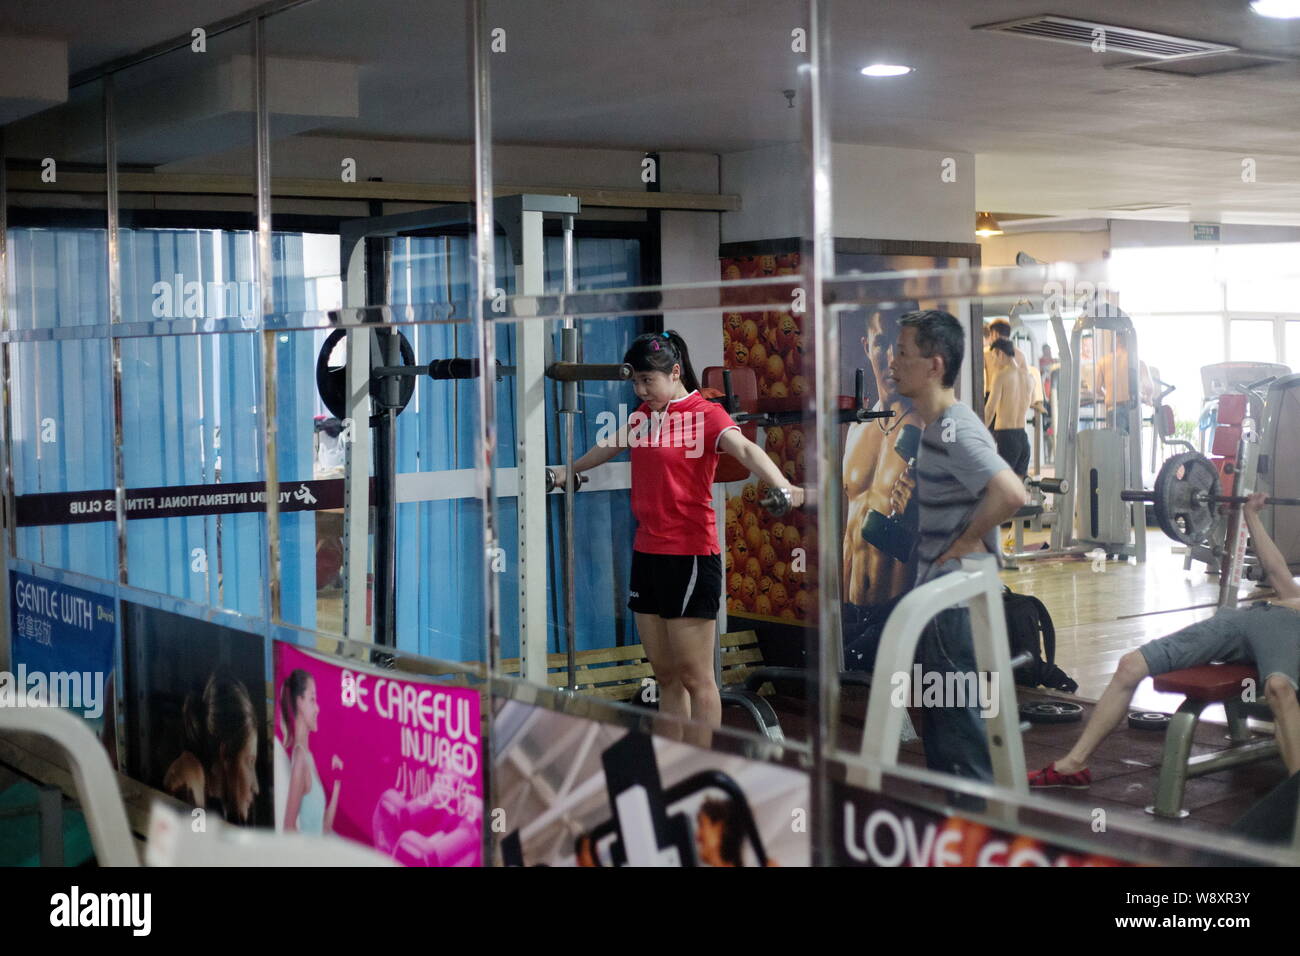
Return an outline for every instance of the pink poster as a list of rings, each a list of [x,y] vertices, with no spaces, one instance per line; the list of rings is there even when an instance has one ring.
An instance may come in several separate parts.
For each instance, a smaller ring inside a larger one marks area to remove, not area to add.
[[[275,695],[276,737],[274,767],[276,823],[279,830],[335,834],[374,847],[406,866],[479,866],[482,861],[483,776],[479,694],[476,690],[396,677],[393,672],[341,664],[281,642],[275,642]]]

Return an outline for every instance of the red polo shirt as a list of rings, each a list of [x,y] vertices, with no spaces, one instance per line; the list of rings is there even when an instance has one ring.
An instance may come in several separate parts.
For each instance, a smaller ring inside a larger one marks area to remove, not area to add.
[[[670,401],[662,413],[652,414],[644,402],[628,420],[632,483],[631,503],[638,526],[633,549],[646,553],[682,555],[720,554],[712,498],[712,486],[719,458],[718,441],[723,432],[737,427],[721,404],[706,400],[695,390],[686,396]]]

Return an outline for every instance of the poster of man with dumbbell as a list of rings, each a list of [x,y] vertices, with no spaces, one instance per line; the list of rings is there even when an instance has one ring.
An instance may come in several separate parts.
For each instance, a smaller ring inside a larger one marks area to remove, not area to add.
[[[888,375],[888,365],[899,336],[898,310],[877,310],[869,314],[860,344],[869,361],[876,400],[872,410],[893,411],[893,417],[850,424],[844,446],[843,481],[847,513],[843,543],[843,596],[846,603],[864,608],[881,605],[912,588],[916,570],[915,550],[919,519],[911,491],[916,477],[912,474],[922,425],[909,400],[898,395]]]

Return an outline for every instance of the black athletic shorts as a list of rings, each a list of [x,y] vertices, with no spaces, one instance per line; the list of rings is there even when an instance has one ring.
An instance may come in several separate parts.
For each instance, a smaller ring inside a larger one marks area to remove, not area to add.
[[[631,570],[628,608],[637,613],[654,614],[667,619],[686,617],[691,618],[715,618],[719,610],[722,586],[722,555],[671,555],[644,553],[634,550]]]
[[[1023,478],[1027,475],[1031,456],[1031,451],[1028,436],[1025,429],[999,429],[992,432],[999,455],[1011,468],[1018,477]]]

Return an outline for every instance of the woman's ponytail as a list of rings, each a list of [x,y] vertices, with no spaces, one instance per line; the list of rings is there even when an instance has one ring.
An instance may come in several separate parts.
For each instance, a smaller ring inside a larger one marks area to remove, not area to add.
[[[680,366],[682,382],[687,392],[699,390],[700,385],[690,361],[688,347],[677,331],[669,330],[664,332],[643,334],[634,340],[624,355],[623,362],[629,365],[637,372],[657,371],[670,374],[674,365]]]
[[[669,330],[664,333],[672,344],[678,354],[681,367],[681,375],[684,386],[688,392],[699,390],[700,386],[690,360],[688,348],[683,338],[674,330]]]

